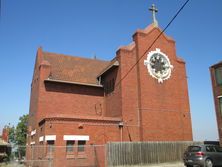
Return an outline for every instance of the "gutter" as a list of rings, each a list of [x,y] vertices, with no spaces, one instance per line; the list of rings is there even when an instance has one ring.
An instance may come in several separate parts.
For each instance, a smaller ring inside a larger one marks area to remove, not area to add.
[[[96,84],[85,83],[79,82],[75,82],[60,80],[52,79],[49,78],[44,80],[46,82],[50,82],[65,83],[69,84],[82,85],[87,86],[98,87],[102,88],[103,86],[104,85]]]

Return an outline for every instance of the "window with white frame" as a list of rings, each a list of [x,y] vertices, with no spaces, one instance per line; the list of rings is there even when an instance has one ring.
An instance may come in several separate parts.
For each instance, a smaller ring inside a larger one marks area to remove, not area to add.
[[[49,153],[53,153],[55,148],[54,145],[55,147],[55,141],[53,140],[48,140],[47,143],[47,152]]]
[[[89,139],[89,136],[85,135],[64,135],[63,138],[66,142],[66,152],[69,153],[73,152],[74,154],[75,150],[74,151],[75,144],[77,144],[77,150],[76,150],[78,153],[82,153],[85,152],[85,147],[86,143]]]
[[[73,140],[67,140],[66,143],[66,152],[70,152],[68,153],[73,152],[74,152],[74,147],[75,141]]]
[[[215,74],[216,80],[217,85],[222,85],[222,65],[221,67],[217,67],[215,70]]]
[[[52,154],[53,153],[55,149],[55,145],[56,135],[46,135],[45,138],[47,145],[47,152],[48,154]]]
[[[85,140],[79,140],[78,143],[78,152],[85,152],[85,148],[86,142]]]
[[[222,97],[219,97],[219,111],[222,117]]]

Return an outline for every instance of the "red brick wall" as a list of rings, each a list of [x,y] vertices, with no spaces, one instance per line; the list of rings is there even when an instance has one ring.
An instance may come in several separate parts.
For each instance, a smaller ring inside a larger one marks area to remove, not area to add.
[[[30,104],[29,115],[29,122],[28,127],[29,125],[29,131],[34,130],[31,128],[33,128],[38,124],[37,115],[36,115],[38,110],[38,106],[39,92],[40,74],[39,72],[41,60],[42,53],[42,49],[40,47],[37,52],[35,63],[35,66],[34,70],[33,75],[31,86]]]
[[[39,101],[39,108],[42,112],[40,117],[42,118],[52,116],[71,116],[69,115],[76,116],[94,116],[99,115],[100,117],[100,112],[102,113],[104,112],[103,97],[103,89],[101,88],[97,88],[86,86],[82,86],[70,84],[57,83],[51,82],[47,82],[43,83],[42,81],[41,93],[41,97]]]
[[[161,31],[157,28],[153,28],[150,32],[141,31],[137,31],[133,37],[134,42],[129,46],[120,48],[117,52],[116,58],[120,65],[106,73],[102,78],[103,83],[113,78],[115,79],[115,90],[106,96],[103,88],[77,85],[44,81],[50,74],[50,63],[41,60],[41,50],[39,50],[33,80],[30,107],[30,115],[29,124],[32,130],[36,129],[37,133],[31,140],[29,137],[29,142],[34,141],[39,145],[39,137],[46,135],[57,135],[56,146],[65,146],[65,142],[62,135],[90,135],[90,141],[86,144],[104,144],[109,141],[150,141],[181,141],[192,140],[192,132],[188,92],[185,63],[176,56],[175,42],[163,34],[160,38],[149,51],[147,50],[153,40]],[[162,52],[168,55],[171,63],[174,67],[171,78],[160,83],[155,79],[150,76],[144,63],[147,53],[157,48],[160,48]],[[67,118],[82,117],[86,118],[94,117],[94,122],[82,122],[84,128],[79,128],[80,121],[64,121],[63,119],[47,121],[40,128],[38,123],[43,119],[48,117]],[[100,119],[105,117],[118,117],[123,119],[123,128],[119,128],[119,121],[115,122],[115,125],[102,124]],[[64,151],[56,152],[57,156],[64,156]],[[101,159],[99,163],[104,164],[104,157],[101,153]],[[139,58],[144,55],[145,56],[136,64]],[[57,166],[61,165],[65,161],[60,161]],[[133,65],[137,66],[131,70]]]
[[[3,141],[8,142],[9,138],[8,134],[9,136],[9,133],[8,128],[3,128],[2,135],[2,139]]]
[[[121,112],[122,101],[120,100],[121,98],[121,88],[115,84],[118,84],[120,77],[120,67],[118,67],[112,70],[102,77],[102,81],[105,86],[105,83],[111,81],[113,78],[114,80],[114,89],[113,91],[108,93],[104,93],[105,116],[112,117],[121,117],[122,113]]]
[[[133,134],[132,140],[164,140],[192,140],[192,131],[189,104],[187,81],[185,67],[185,63],[176,57],[175,46],[175,42],[164,35],[162,35],[152,48],[148,51],[147,50],[153,41],[153,39],[161,32],[157,27],[149,33],[139,31],[133,36],[135,44],[135,46],[121,48],[117,53],[119,58],[120,64],[121,77],[124,77],[141,56],[145,55],[126,77],[124,79],[121,84],[122,96],[121,95],[122,107],[122,116],[125,123],[124,138],[128,141],[128,133]],[[166,53],[174,67],[171,78],[161,84],[157,82],[157,80],[151,77],[148,73],[147,67],[143,64],[148,52],[156,49],[156,48],[160,48],[162,52]]]
[[[44,148],[40,151],[41,146],[37,140],[42,136],[49,135],[56,135],[55,150],[53,156],[54,160],[53,161],[53,166],[63,166],[73,160],[73,165],[80,163],[90,166],[96,165],[94,164],[99,162],[100,166],[105,166],[105,152],[106,150],[104,144],[110,141],[120,141],[120,131],[118,123],[111,122],[97,121],[99,122],[91,121],[86,121],[82,122],[78,121],[67,121],[59,119],[57,120],[52,119],[45,122],[39,129],[39,133],[35,137],[37,142],[36,142],[35,146],[36,151],[30,153],[34,155],[38,160],[47,157],[47,150],[48,149]],[[68,155],[66,151],[66,142],[63,138],[64,135],[88,135],[90,140],[86,142],[85,150],[85,154],[78,154],[77,147],[77,141],[75,141],[75,145],[74,152]],[[42,163],[37,161],[36,165]],[[44,142],[44,145],[47,146],[46,142]],[[42,127],[42,131],[40,130]],[[81,129],[80,125],[81,123]]]
[[[42,65],[40,68],[40,88],[39,92],[38,115],[38,121],[46,117],[55,116],[65,116],[69,117],[70,115],[74,116],[93,116],[100,115],[100,112],[104,114],[103,88],[99,88],[86,86],[77,85],[52,82],[46,82],[43,80],[47,79],[50,73],[50,65]]]
[[[137,68],[133,68],[131,72],[127,74],[132,67],[136,62],[136,52],[133,46],[131,49],[127,49],[121,48],[120,49],[117,53],[120,62],[120,66],[121,78],[123,78],[120,85],[121,87],[121,91],[122,111],[122,117],[124,122],[123,137],[123,141],[129,141],[131,137],[132,142],[133,141],[139,141],[140,139],[139,126],[140,122],[140,118],[138,108],[138,89],[137,72]]]
[[[37,116],[38,112],[39,98],[40,73],[40,64],[42,60],[42,50],[40,47],[37,52],[35,63],[35,64],[32,81],[31,86],[30,103],[29,112],[28,129],[27,140],[27,144],[31,144],[29,143],[36,140],[35,138],[31,138],[31,131],[38,129],[38,124],[39,120]],[[30,152],[30,148],[28,147],[27,146],[26,153],[26,158],[29,159],[31,158]]]
[[[187,81],[185,69],[185,64],[178,61],[175,51],[175,44],[172,40],[165,37],[165,35],[162,35],[149,51],[146,51],[153,41],[152,39],[156,38],[161,31],[157,28],[146,34],[138,32],[134,36],[134,40],[136,44],[137,50],[137,54],[138,58],[144,55],[142,59],[138,64],[139,89],[140,99],[140,107],[142,126],[143,140],[173,140],[171,141],[180,140],[192,140],[191,118],[190,117],[189,103],[188,94]],[[152,78],[148,73],[147,67],[144,64],[144,60],[146,59],[148,52],[156,50],[158,48],[167,55],[171,62],[174,67],[170,79],[166,80],[162,83],[158,83],[156,79]]]
[[[220,112],[219,105],[219,101],[218,96],[221,96],[222,94],[222,86],[218,86],[216,83],[215,72],[215,67],[213,66],[211,67],[210,68],[210,72],[211,76],[212,86],[214,98],[215,109],[216,117],[217,121],[218,129],[220,144],[222,145],[222,118]],[[222,67],[222,62],[221,64],[216,66],[217,67],[221,65]]]

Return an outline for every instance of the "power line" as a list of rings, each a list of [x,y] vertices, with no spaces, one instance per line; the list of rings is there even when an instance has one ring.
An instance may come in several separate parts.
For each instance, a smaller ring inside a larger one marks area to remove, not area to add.
[[[116,87],[123,81],[134,68],[144,56],[151,48],[159,38],[166,30],[176,18],[183,9],[187,4],[190,0],[186,0],[186,1],[180,8],[170,21],[167,25],[160,33],[155,39],[145,52],[136,62],[129,70],[120,80],[115,86]]]
[[[1,19],[2,7],[2,0],[0,0],[0,21]]]

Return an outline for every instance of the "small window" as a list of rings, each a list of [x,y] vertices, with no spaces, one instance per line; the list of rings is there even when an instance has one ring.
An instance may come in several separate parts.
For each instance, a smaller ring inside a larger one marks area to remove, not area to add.
[[[67,142],[66,140],[66,152],[73,152],[74,151],[74,147],[75,141],[68,140]]]
[[[216,151],[218,152],[222,152],[222,147],[216,146],[215,147]]]
[[[222,85],[222,67],[219,67],[215,69],[215,73],[216,81],[217,85]]]
[[[78,152],[84,152],[85,151],[85,147],[86,141],[80,141],[82,140],[78,141]]]
[[[220,97],[219,100],[219,111],[222,117],[222,97]]]
[[[215,152],[216,151],[214,147],[215,146],[206,146],[206,151],[209,152]]]
[[[47,140],[47,145],[48,153],[50,153],[54,152],[54,140],[49,140],[48,142]]]
[[[189,152],[197,152],[201,151],[201,147],[199,146],[189,146],[188,149]]]

